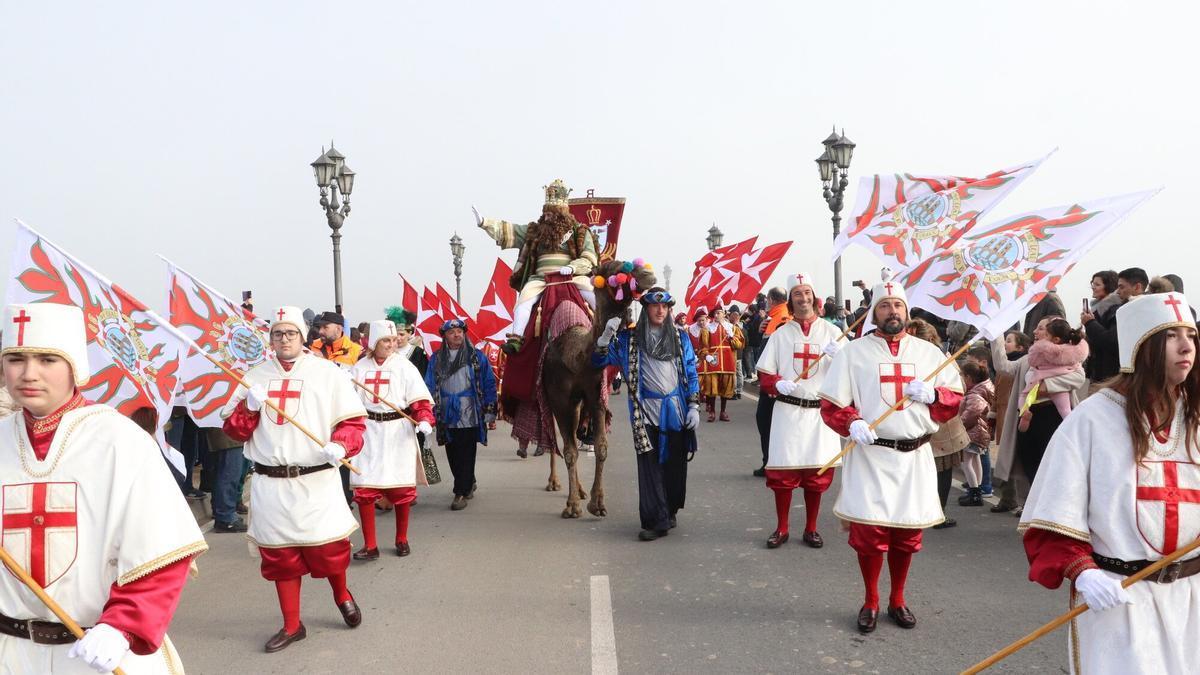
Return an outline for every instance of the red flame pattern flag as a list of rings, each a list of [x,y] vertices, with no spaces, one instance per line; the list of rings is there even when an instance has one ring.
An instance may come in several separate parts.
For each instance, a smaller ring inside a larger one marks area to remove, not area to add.
[[[497,258],[492,276],[481,300],[480,307],[475,320],[476,329],[482,341],[498,346],[504,342],[513,322],[513,314],[517,298],[517,291],[511,288],[509,281],[513,270],[503,259]]]
[[[734,302],[748,303],[753,301],[790,248],[792,241],[770,244],[760,249],[753,249],[758,238],[753,238],[709,252],[696,263],[694,274],[685,296],[685,303],[689,308],[706,307],[718,303],[724,305]]]
[[[920,260],[952,247],[987,213],[1045,161],[1049,154],[1041,159],[993,172],[979,178],[956,176],[925,176],[910,174],[876,175],[860,179],[855,207],[848,227],[835,238],[832,257],[836,260],[850,243],[855,243],[873,252],[889,266],[898,269],[910,268]]]
[[[164,320],[128,293],[18,220],[18,225],[6,301],[10,304],[48,302],[79,307],[84,314],[91,372],[89,381],[80,391],[88,400],[110,406],[128,417],[141,408],[151,408],[157,413],[158,429],[156,436],[166,457],[177,470],[182,471],[183,456],[166,444],[161,428],[169,419],[179,376],[180,354],[188,349],[184,340],[174,332]]]
[[[899,274],[896,279],[905,286],[910,306],[923,308],[941,317],[974,325],[988,339],[999,336],[1044,296],[1047,291],[1053,291],[1060,280],[1083,255],[1128,214],[1155,194],[1155,190],[1077,204],[1044,209],[1009,218],[997,225],[978,229],[963,237],[950,249],[938,252]]]
[[[164,258],[168,268],[169,282],[169,321],[203,349],[230,369],[241,374],[271,357],[265,324],[252,314]],[[195,350],[187,350],[180,367],[181,395],[193,419],[202,427],[220,427],[223,422],[219,414],[239,384]]]

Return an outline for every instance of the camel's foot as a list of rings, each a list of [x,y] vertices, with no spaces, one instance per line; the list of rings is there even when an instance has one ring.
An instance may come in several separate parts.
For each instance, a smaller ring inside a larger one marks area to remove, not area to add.
[[[577,502],[575,503],[568,503],[562,512],[562,518],[581,518],[583,510]]]
[[[557,491],[561,490],[561,485],[560,481],[556,478],[551,478],[548,482],[545,490],[550,492]]]
[[[588,497],[586,491],[581,488],[577,490],[577,498],[581,501],[586,500]]]
[[[605,517],[607,513],[603,498],[598,498],[594,497],[588,504],[587,508],[588,512],[597,517]]]

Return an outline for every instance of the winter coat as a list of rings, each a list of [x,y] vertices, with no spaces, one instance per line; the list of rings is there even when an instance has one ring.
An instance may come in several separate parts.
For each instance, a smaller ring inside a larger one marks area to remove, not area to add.
[[[1039,393],[1054,393],[1067,391],[1073,388],[1072,383],[1073,379],[1067,376],[1082,369],[1082,363],[1088,358],[1089,348],[1086,340],[1074,345],[1067,343],[1055,343],[1049,340],[1043,340],[1032,344],[1028,354],[1030,367],[1024,385],[1023,394],[1027,394],[1035,384],[1041,383]]]
[[[1123,303],[1119,295],[1113,292],[1092,306],[1091,312],[1095,318],[1084,326],[1086,337],[1090,347],[1090,355],[1085,364],[1085,374],[1091,382],[1100,382],[1119,373],[1119,357],[1116,338],[1116,311]]]
[[[990,413],[995,401],[995,389],[992,381],[988,380],[974,386],[965,396],[960,406],[960,417],[967,430],[968,435],[972,444],[985,448],[990,447],[991,435],[991,428],[989,422]]]

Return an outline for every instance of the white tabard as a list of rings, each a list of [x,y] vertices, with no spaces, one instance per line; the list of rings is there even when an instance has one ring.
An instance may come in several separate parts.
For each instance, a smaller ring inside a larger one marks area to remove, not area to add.
[[[207,550],[204,539],[152,436],[108,406],[89,405],[65,413],[44,462],[37,460],[26,432],[23,415],[17,413],[0,421],[0,489],[2,493],[2,546],[34,577],[71,617],[84,627],[97,623],[113,584],[126,585],[170,564]],[[40,645],[26,639],[0,635],[0,673],[95,673],[79,660],[66,658],[71,645]],[[10,617],[60,622],[17,578],[6,569],[0,573],[0,612]],[[128,655],[120,665],[128,673],[182,673],[182,667],[168,639],[156,653],[144,656]]]
[[[1124,397],[1107,388],[1080,403],[1054,434],[1043,458],[1022,515],[1019,529],[1038,528],[1090,543],[1096,554],[1123,560],[1155,560],[1200,537],[1200,467],[1188,456],[1182,422],[1182,407],[1177,409],[1171,437],[1165,445],[1151,438],[1151,450],[1140,468],[1134,461],[1132,443],[1125,418]],[[1073,672],[1122,674],[1196,673],[1200,656],[1200,574],[1165,584],[1143,580],[1126,589],[1134,603],[1103,611],[1087,611],[1074,620],[1068,640]],[[1200,457],[1200,449],[1193,448],[1192,457]],[[1071,606],[1081,601],[1072,593]]]
[[[350,474],[350,485],[358,487],[381,488],[406,487],[428,484],[424,473],[414,424],[403,418],[382,422],[367,419],[363,450],[353,460],[362,475]],[[367,410],[376,413],[395,413],[383,400],[404,409],[416,401],[433,401],[431,396],[418,370],[403,356],[392,354],[380,367],[372,356],[361,360],[350,370],[354,379],[370,388],[370,392],[357,388],[360,399]]]
[[[841,477],[841,489],[834,507],[835,514],[845,520],[870,525],[910,528],[925,528],[942,522],[944,518],[937,491],[935,466],[931,446],[927,443],[913,452],[905,452],[874,445],[853,447],[845,457]],[[853,405],[866,422],[873,422],[903,397],[904,384],[914,379],[924,379],[945,361],[946,357],[934,344],[906,335],[901,338],[897,356],[893,356],[886,341],[873,333],[851,342],[834,357],[820,390],[820,397],[842,407]],[[926,404],[910,401],[874,429],[879,438],[899,440],[913,439],[936,432],[939,425],[932,420]],[[950,364],[934,378],[932,385],[962,393],[961,377],[955,364]]]
[[[255,477],[251,482],[251,509],[248,537],[257,545],[264,547],[314,546],[346,538],[358,527],[345,499],[338,470],[330,469],[292,478]],[[308,354],[301,354],[287,372],[273,359],[248,370],[243,379],[251,385],[261,384],[267,388],[270,401],[283,409],[324,443],[329,441],[333,428],[344,420],[365,416],[366,412],[345,372],[330,362]],[[244,448],[244,455],[252,461],[267,465],[313,466],[326,463],[318,445],[264,404],[258,425]],[[222,412],[226,419],[246,394],[246,388],[239,386]]]
[[[831,359],[822,355],[822,348],[840,337],[841,331],[828,321],[816,319],[805,334],[799,322],[791,321],[783,324],[772,334],[759,359],[756,369],[792,382],[813,365],[807,377],[798,381],[798,387],[791,396],[802,399],[815,400],[830,367]],[[841,448],[839,436],[822,421],[819,408],[805,408],[777,400],[773,408],[769,442],[768,469],[795,469],[818,468],[837,455]]]

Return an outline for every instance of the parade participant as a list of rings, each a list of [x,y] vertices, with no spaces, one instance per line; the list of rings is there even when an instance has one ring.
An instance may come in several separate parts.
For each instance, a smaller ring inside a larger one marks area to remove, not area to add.
[[[765,298],[768,308],[764,315],[758,319],[757,331],[760,335],[759,355],[755,359],[759,359],[770,336],[791,318],[788,313],[789,297],[786,290],[780,287],[775,287],[769,290]],[[755,477],[764,477],[766,465],[769,457],[769,442],[773,409],[775,401],[772,396],[760,396],[756,406],[756,425],[759,433],[762,462],[759,468],[752,471]]]
[[[396,332],[396,353],[416,367],[423,378],[428,365],[428,356],[424,350],[420,336],[416,334],[414,329],[416,317],[413,313],[396,306],[386,308],[386,316],[393,322]]]
[[[340,367],[348,369],[358,361],[362,353],[362,346],[344,334],[345,321],[343,316],[336,312],[326,311],[314,318],[313,323],[320,337],[311,344],[310,349],[319,356],[336,364]]]
[[[564,185],[561,178],[544,187],[545,197],[541,218],[524,226],[497,219],[483,219],[473,207],[477,224],[503,249],[520,249],[510,284],[520,292],[515,306],[513,329],[503,347],[506,353],[513,354],[520,350],[525,341],[525,333],[534,305],[542,296],[547,284],[546,275],[562,275],[567,283],[572,283],[591,308],[595,308],[594,288],[589,276],[599,262],[595,236],[587,226],[579,223],[570,213],[568,197],[571,190]],[[542,308],[543,314],[549,321],[551,308]]]
[[[275,583],[284,622],[283,628],[266,642],[266,652],[276,652],[307,636],[300,618],[301,577],[327,578],[344,622],[352,628],[361,624],[361,611],[345,583],[351,548],[349,535],[358,527],[340,491],[338,472],[330,470],[343,459],[355,456],[362,448],[366,412],[346,374],[329,362],[303,351],[304,323],[300,308],[284,306],[274,312],[269,338],[276,357],[252,368],[243,376],[250,389],[240,385],[222,411],[224,432],[235,440],[245,442],[245,456],[254,462],[255,479],[251,483],[252,509],[248,536],[261,553],[261,575]],[[268,400],[326,443],[321,447],[272,409],[263,407]]]
[[[746,337],[742,325],[742,311],[736,304],[730,307],[728,313],[728,322],[732,327],[731,344],[739,346],[733,348],[736,375],[733,400],[741,400],[745,379],[747,375],[743,357],[746,344]]]
[[[370,390],[357,389],[368,416],[362,451],[356,458],[355,465],[360,472],[349,477],[363,528],[364,547],[352,555],[356,560],[376,560],[379,556],[376,535],[374,503],[384,497],[394,506],[396,518],[396,554],[402,557],[411,553],[407,532],[411,506],[417,496],[416,486],[426,484],[416,432],[431,434],[434,420],[431,397],[422,378],[413,365],[396,350],[397,338],[393,322],[386,319],[369,323],[369,356],[359,361],[350,371],[352,378]],[[400,408],[417,421],[415,425],[390,407],[388,402]]]
[[[735,382],[736,357],[734,352],[744,344],[736,340],[733,326],[725,318],[725,310],[719,305],[715,305],[707,321],[698,322],[699,335],[694,336],[698,343],[697,354],[701,392],[706,404],[708,423],[717,420],[716,400],[720,398],[720,420],[728,422],[730,418],[726,410],[727,401],[733,397]]]
[[[793,320],[784,324],[771,335],[756,366],[762,395],[774,397],[776,402],[772,415],[768,459],[766,463],[766,484],[774,493],[778,526],[767,541],[768,548],[777,548],[789,540],[789,517],[793,491],[798,488],[803,490],[806,513],[802,542],[813,548],[823,547],[823,540],[816,528],[822,495],[831,485],[834,473],[832,469],[818,476],[817,470],[837,455],[841,447],[839,436],[823,423],[819,412],[820,404],[817,394],[828,372],[831,361],[821,355],[835,355],[841,347],[841,332],[833,324],[819,319],[817,295],[808,275],[800,274],[788,278],[789,310]]]
[[[921,549],[922,529],[940,523],[944,518],[937,491],[935,462],[929,440],[940,424],[956,416],[962,399],[961,378],[953,363],[941,370],[931,383],[925,381],[946,359],[935,345],[906,334],[909,317],[907,299],[901,284],[886,281],[874,287],[868,317],[877,329],[847,344],[834,358],[819,393],[823,420],[839,435],[848,437],[856,443],[844,459],[840,492],[834,507],[835,516],[850,522],[849,544],[857,553],[865,588],[865,601],[857,617],[858,631],[868,633],[875,629],[879,605],[878,580],[886,553],[891,580],[888,614],[902,628],[913,628],[917,621],[905,602],[904,588],[912,555]],[[906,396],[908,400],[873,431],[869,425]]]
[[[1060,426],[1046,452],[1025,507],[1020,526],[1030,564],[1029,580],[1055,590],[1065,580],[1071,581],[1071,607],[1085,601],[1090,609],[1072,620],[1069,644],[1070,662],[1074,673],[1194,673],[1200,630],[1196,597],[1200,594],[1200,557],[1196,553],[1125,589],[1120,582],[1124,579],[1200,536],[1200,490],[1200,372],[1195,367],[1198,345],[1196,328],[1183,295],[1175,292],[1132,299],[1117,310],[1120,374],[1107,387],[1082,402]]]
[[[610,320],[598,339],[591,363],[597,368],[615,365],[620,367],[627,383],[628,404],[637,461],[641,528],[639,539],[649,542],[665,535],[676,525],[677,512],[685,506],[687,463],[696,449],[695,430],[699,421],[699,385],[695,355],[684,331],[670,325],[670,310],[675,300],[661,287],[653,287],[641,295],[642,310],[635,328],[620,330],[620,317]]]
[[[107,406],[90,404],[78,391],[90,376],[84,315],[77,307],[54,304],[11,305],[5,310],[2,352],[4,383],[21,411],[0,421],[0,486],[4,548],[69,616],[88,630],[78,641],[50,610],[9,571],[0,573],[0,671],[7,673],[82,673],[87,667],[106,673],[117,667],[133,674],[182,672],[182,664],[165,632],[178,604],[192,558],[208,548],[153,439],[129,419]]]
[[[464,510],[476,492],[475,464],[478,444],[487,445],[487,432],[495,425],[497,392],[494,373],[486,355],[472,345],[466,335],[466,325],[460,318],[445,321],[440,330],[443,340],[441,347],[433,354],[424,380],[433,399],[438,444],[444,446],[454,480],[452,510]]]

